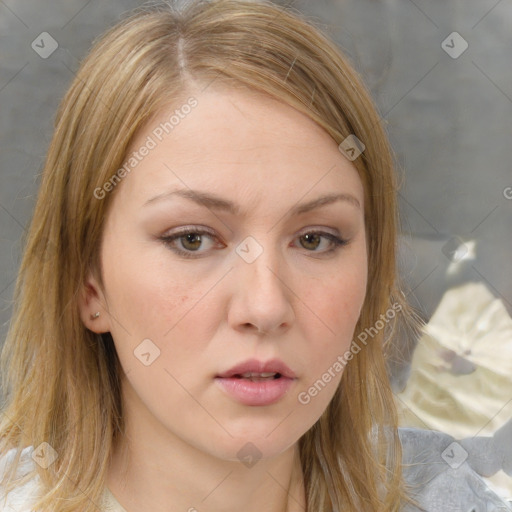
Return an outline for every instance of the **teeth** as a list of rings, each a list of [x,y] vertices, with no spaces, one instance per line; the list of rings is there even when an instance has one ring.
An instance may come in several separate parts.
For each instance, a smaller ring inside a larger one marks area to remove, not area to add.
[[[274,377],[276,374],[275,372],[259,373],[249,372],[245,372],[247,373],[241,374],[242,379],[243,378],[260,379],[265,379]]]

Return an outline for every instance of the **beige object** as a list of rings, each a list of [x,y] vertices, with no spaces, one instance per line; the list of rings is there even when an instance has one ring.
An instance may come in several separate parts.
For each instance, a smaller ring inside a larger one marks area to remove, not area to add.
[[[102,497],[101,508],[102,512],[127,512],[119,503],[117,500],[107,487],[105,485],[104,491]]]
[[[458,439],[476,436],[491,436],[512,417],[512,320],[501,300],[496,298],[483,283],[468,283],[462,286],[448,290],[444,295],[432,317],[426,326],[413,355],[410,377],[404,390],[395,396],[400,413],[400,426],[423,428],[442,431]],[[512,496],[512,479],[502,471],[487,480],[502,495]]]

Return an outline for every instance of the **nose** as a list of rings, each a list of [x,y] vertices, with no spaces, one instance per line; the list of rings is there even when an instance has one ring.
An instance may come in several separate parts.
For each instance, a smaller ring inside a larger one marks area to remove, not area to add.
[[[285,272],[286,266],[277,250],[265,247],[254,239],[250,240],[246,243],[241,245],[234,262],[234,268],[230,274],[234,284],[228,314],[228,321],[233,329],[243,332],[252,331],[269,335],[281,334],[290,328],[295,318],[293,306],[295,294],[289,272]]]

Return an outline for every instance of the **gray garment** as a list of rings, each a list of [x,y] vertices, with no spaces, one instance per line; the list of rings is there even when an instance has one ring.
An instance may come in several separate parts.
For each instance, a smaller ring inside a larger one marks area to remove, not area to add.
[[[487,512],[512,510],[512,506],[490,489],[482,477],[491,476],[501,469],[512,477],[512,420],[490,437],[475,437],[457,441],[451,436],[442,432],[413,428],[399,428],[399,434],[403,449],[404,477],[410,488],[410,494],[422,508],[406,505],[402,512],[418,512],[422,510],[429,512]]]

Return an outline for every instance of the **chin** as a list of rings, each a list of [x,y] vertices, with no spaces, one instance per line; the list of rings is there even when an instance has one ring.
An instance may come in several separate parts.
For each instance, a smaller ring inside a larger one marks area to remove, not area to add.
[[[286,428],[283,423],[279,426],[281,419],[273,419],[255,425],[253,420],[248,420],[245,424],[239,423],[238,428],[224,424],[231,436],[223,431],[223,435],[209,436],[205,439],[205,450],[220,459],[230,461],[241,462],[249,468],[253,466],[259,459],[270,459],[278,456],[294,445],[306,431],[297,428],[297,424],[293,425],[293,432]]]

